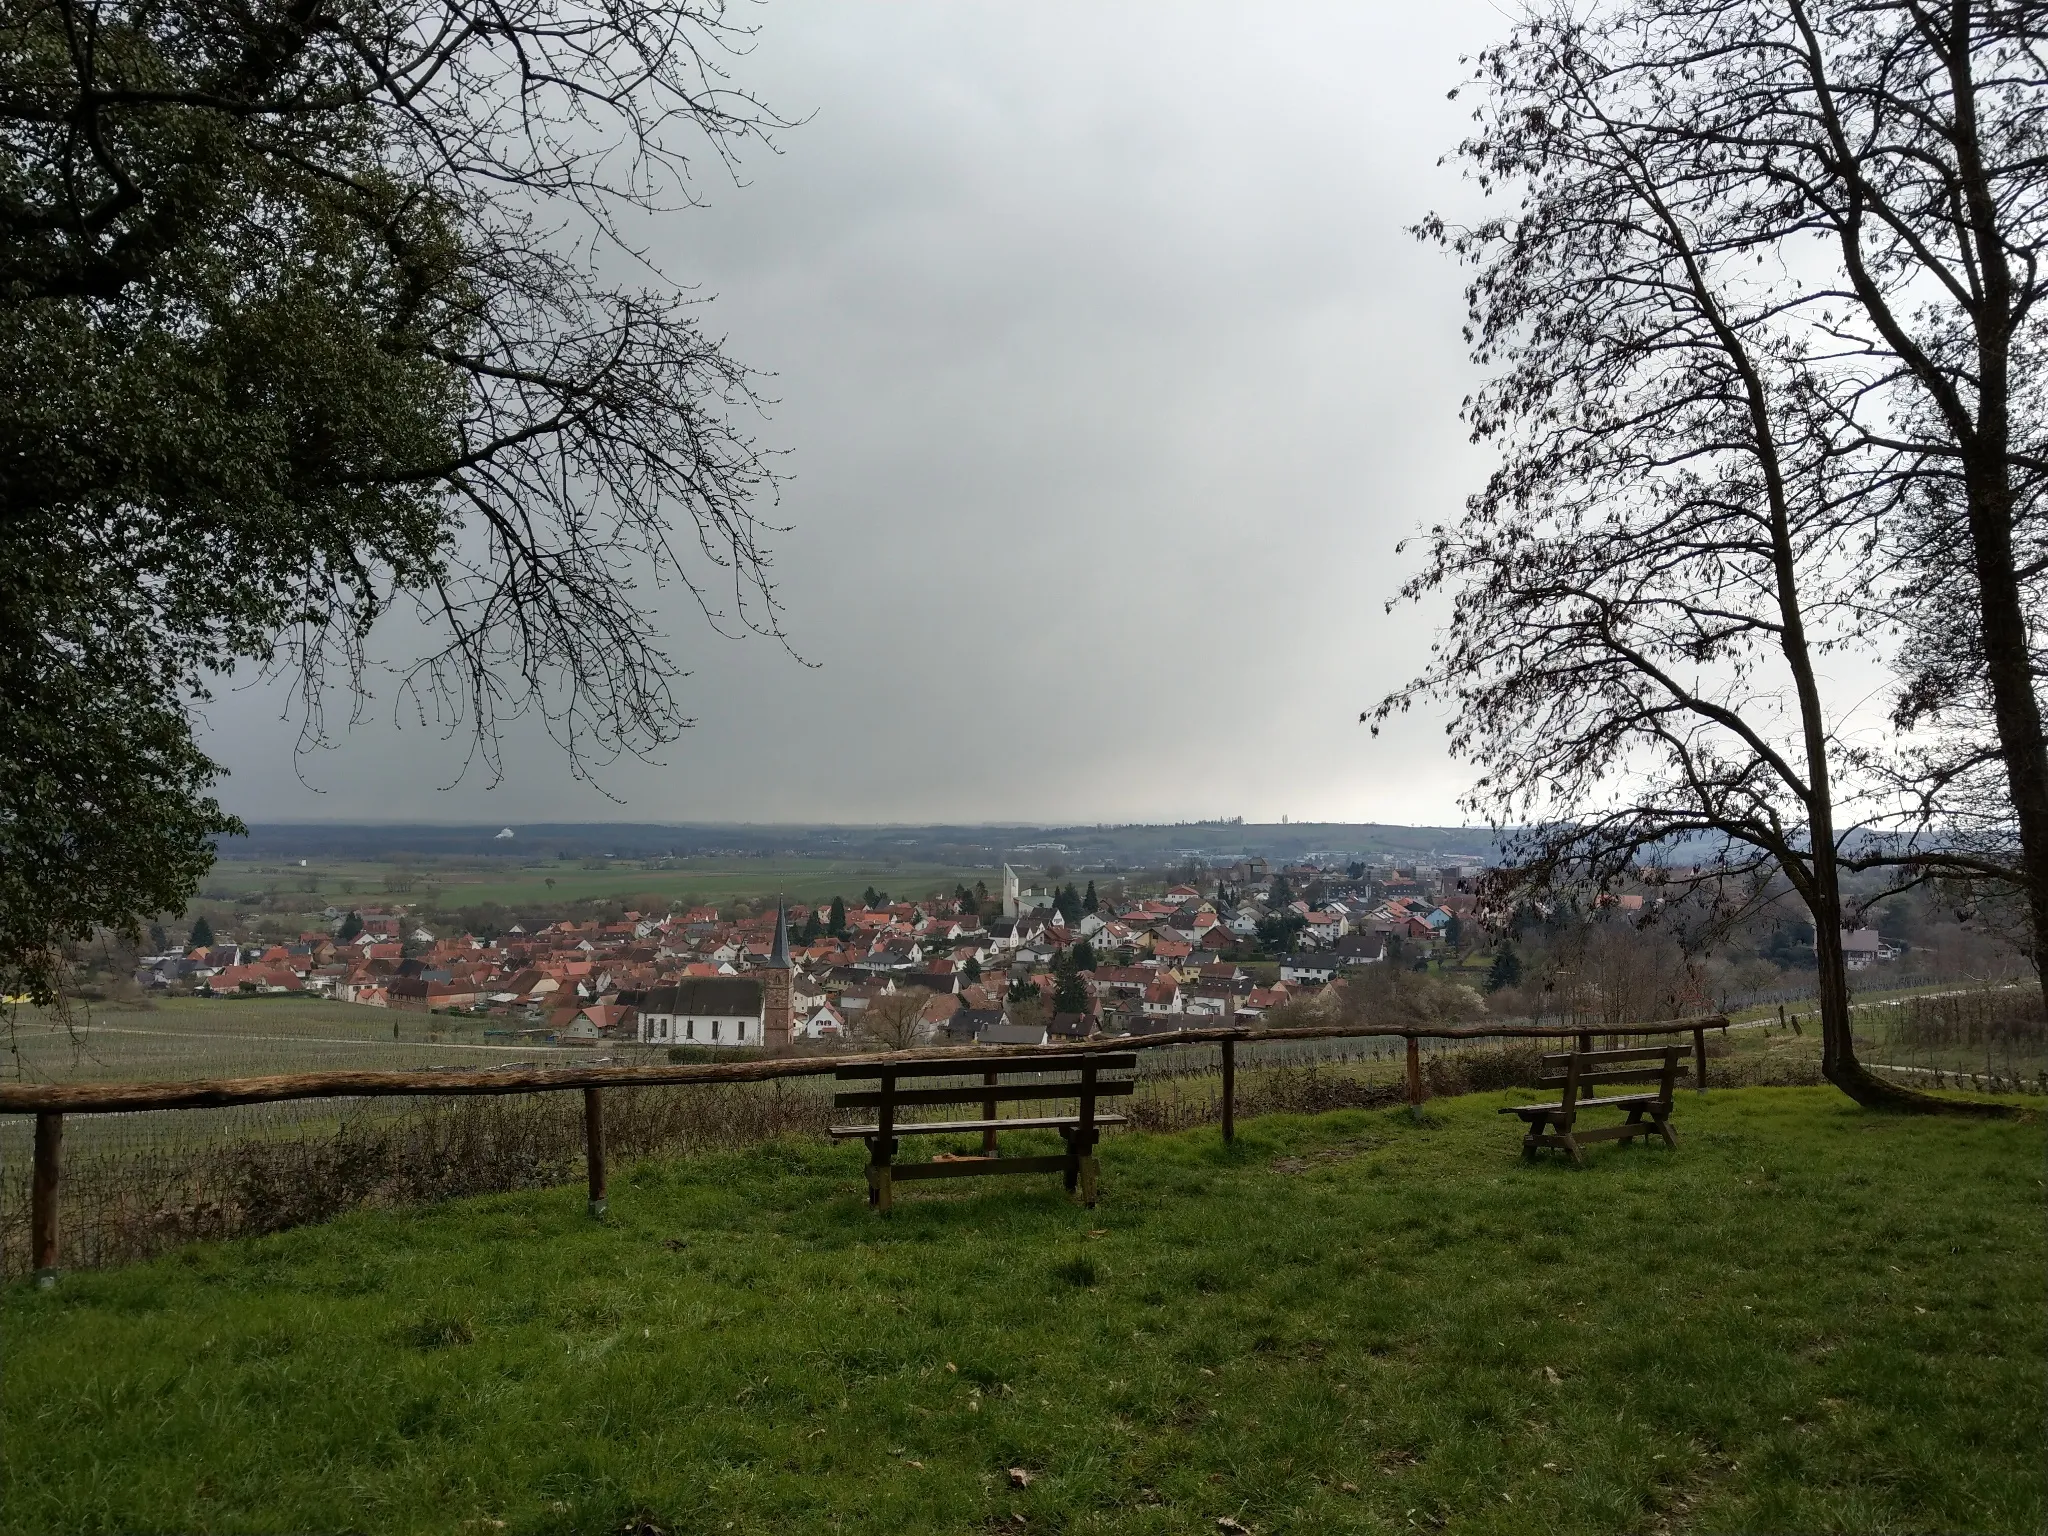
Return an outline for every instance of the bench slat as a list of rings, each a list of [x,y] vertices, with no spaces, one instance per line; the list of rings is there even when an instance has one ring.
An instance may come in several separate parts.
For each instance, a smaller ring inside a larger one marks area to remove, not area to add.
[[[1575,1100],[1573,1110],[1608,1106],[1661,1105],[1661,1096],[1653,1094],[1639,1094],[1579,1099]],[[1561,1102],[1503,1107],[1496,1112],[1506,1114],[1532,1115],[1539,1112],[1560,1112],[1565,1108]]]
[[[900,1089],[886,1096],[879,1088],[836,1093],[832,1101],[835,1108],[877,1108],[885,1101],[901,1106],[912,1106],[1040,1100],[1078,1099],[1082,1085],[1078,1083],[967,1085],[942,1088]],[[1128,1078],[1097,1082],[1094,1091],[1096,1097],[1130,1096],[1134,1091],[1134,1082]]]
[[[976,1132],[992,1129],[1000,1131],[1071,1128],[1078,1127],[1080,1120],[1078,1114],[1053,1117],[1033,1117],[897,1123],[891,1126],[890,1135],[896,1137],[918,1134],[946,1134]],[[867,1138],[880,1135],[879,1126],[837,1126],[829,1128],[828,1135],[835,1139]],[[1096,1115],[1093,1122],[1097,1127],[1127,1124],[1128,1117],[1118,1114]]]
[[[1603,1071],[1580,1071],[1575,1080],[1580,1087],[1606,1083],[1656,1082],[1662,1080],[1665,1070],[1662,1066],[1649,1068],[1625,1068]],[[1539,1086],[1557,1086],[1572,1080],[1567,1073],[1547,1072],[1539,1075]]]
[[[1659,1134],[1654,1121],[1645,1119],[1638,1122],[1603,1126],[1592,1129],[1574,1128],[1572,1132],[1573,1139],[1581,1143]]]
[[[1135,1053],[1092,1052],[1032,1057],[974,1057],[850,1065],[837,1070],[835,1077],[840,1080],[872,1079],[887,1076],[905,1078],[978,1074],[993,1070],[999,1074],[1076,1071],[1091,1066],[1103,1071],[1134,1069],[1138,1063]]]
[[[892,1165],[893,1180],[946,1178],[1003,1174],[1065,1171],[1070,1161],[1064,1153],[1044,1156],[1001,1158],[972,1158],[955,1161],[902,1164]]]
[[[1647,1047],[1545,1054],[1541,1059],[1545,1065],[1562,1065],[1570,1062],[1575,1055],[1580,1062],[1613,1062],[1625,1060],[1647,1060],[1682,1054],[1686,1047],[1679,1046]]]

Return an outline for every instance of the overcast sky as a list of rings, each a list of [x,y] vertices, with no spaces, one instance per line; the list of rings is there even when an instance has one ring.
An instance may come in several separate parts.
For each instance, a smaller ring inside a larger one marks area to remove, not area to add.
[[[736,357],[775,375],[759,439],[787,454],[776,563],[802,668],[769,642],[720,640],[677,608],[670,645],[694,670],[683,697],[699,723],[656,769],[623,763],[605,777],[618,804],[575,782],[546,740],[516,739],[495,789],[476,771],[449,790],[461,759],[429,732],[380,719],[298,765],[274,693],[224,692],[207,711],[229,806],[250,819],[1120,821],[1210,817],[1452,822],[1465,775],[1441,750],[1443,719],[1415,719],[1373,740],[1356,716],[1421,663],[1435,615],[1383,608],[1411,564],[1394,546],[1419,525],[1452,515],[1486,470],[1456,419],[1466,389],[1458,271],[1403,230],[1432,208],[1471,209],[1471,194],[1438,159],[1464,127],[1459,60],[1505,27],[1491,4],[983,4],[772,0],[735,78],[801,124],[746,160],[744,186],[706,179],[707,208],[665,222],[666,267],[717,295],[710,322]]]

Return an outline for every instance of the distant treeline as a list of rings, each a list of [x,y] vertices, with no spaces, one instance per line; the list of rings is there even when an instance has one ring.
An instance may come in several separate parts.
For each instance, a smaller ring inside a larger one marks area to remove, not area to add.
[[[1222,864],[1243,856],[1287,861],[1315,856],[1424,861],[1434,856],[1490,859],[1496,846],[1489,829],[1322,823],[1256,824],[1232,822],[1107,826],[775,826],[621,823],[513,824],[511,838],[501,837],[505,824],[308,823],[251,824],[246,836],[220,839],[217,850],[224,859],[259,861],[311,859],[387,862],[410,857],[615,858],[724,857],[890,858],[948,864],[1004,861],[1035,868],[1054,858],[1072,869],[1107,863],[1120,868],[1178,865],[1191,858]]]

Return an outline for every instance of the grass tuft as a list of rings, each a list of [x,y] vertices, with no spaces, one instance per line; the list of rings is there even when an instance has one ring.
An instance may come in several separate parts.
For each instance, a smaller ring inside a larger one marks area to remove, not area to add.
[[[1093,1288],[1102,1276],[1092,1257],[1081,1255],[1054,1266],[1052,1273],[1054,1280],[1064,1286],[1083,1289]]]

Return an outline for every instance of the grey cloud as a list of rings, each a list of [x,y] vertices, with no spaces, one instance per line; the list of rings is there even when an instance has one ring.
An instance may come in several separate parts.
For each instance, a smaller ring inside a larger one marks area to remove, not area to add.
[[[1442,97],[1500,20],[1491,6],[853,5],[812,0],[763,7],[760,46],[733,74],[803,125],[780,135],[781,154],[750,153],[737,188],[707,172],[708,208],[665,219],[652,235],[670,270],[718,295],[708,314],[735,354],[774,375],[761,440],[788,451],[777,564],[803,669],[769,643],[718,641],[678,602],[667,627],[695,672],[685,698],[701,724],[654,769],[622,764],[605,778],[623,810],[573,782],[546,740],[515,735],[507,783],[487,794],[478,776],[443,794],[458,759],[427,732],[373,724],[304,766],[322,796],[300,786],[274,692],[227,694],[210,711],[233,806],[250,816],[1127,820],[1226,814],[1447,822],[1462,778],[1441,752],[1441,721],[1413,719],[1375,743],[1355,716],[1422,658],[1429,617],[1381,612],[1404,570],[1392,547],[1409,530],[1450,513],[1485,469],[1455,418],[1465,389],[1457,273],[1402,232],[1422,212],[1470,200],[1437,159],[1462,129],[1462,110]]]

